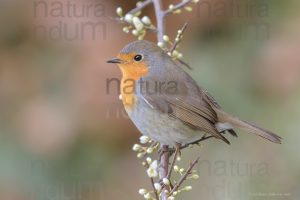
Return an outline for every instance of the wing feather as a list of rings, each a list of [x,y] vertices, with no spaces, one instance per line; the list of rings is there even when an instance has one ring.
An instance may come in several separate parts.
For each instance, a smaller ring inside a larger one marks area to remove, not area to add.
[[[169,114],[169,116],[177,119],[181,121],[185,124],[189,126],[193,129],[197,129],[205,132],[210,134],[219,139],[220,139],[229,144],[229,142],[223,135],[219,133],[214,124],[217,122],[217,116],[213,109],[207,104],[200,105],[202,104],[198,103],[198,107],[195,100],[195,99],[188,98],[172,97],[165,95],[150,95],[144,94],[143,97],[144,101],[153,109],[157,109],[161,112]]]

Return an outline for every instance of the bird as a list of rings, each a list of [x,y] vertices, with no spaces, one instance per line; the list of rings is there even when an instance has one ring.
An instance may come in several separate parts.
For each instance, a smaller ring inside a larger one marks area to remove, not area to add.
[[[274,143],[281,143],[282,138],[274,133],[258,126],[253,123],[242,120],[224,111],[214,98],[204,89],[197,85],[196,81],[183,69],[182,64],[174,59],[155,43],[145,40],[137,40],[126,45],[115,58],[108,60],[107,63],[113,63],[118,65],[122,73],[122,78],[120,82],[120,98],[130,119],[142,134],[161,144],[173,147],[191,145],[208,138],[215,138],[230,144],[229,140],[225,137],[227,133],[237,138],[236,129],[240,129],[268,140]]]

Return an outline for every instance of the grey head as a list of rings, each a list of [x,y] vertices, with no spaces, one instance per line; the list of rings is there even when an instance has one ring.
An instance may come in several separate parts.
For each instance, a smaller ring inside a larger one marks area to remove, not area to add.
[[[133,53],[138,53],[143,54],[146,56],[150,55],[151,54],[159,52],[162,53],[163,51],[162,49],[158,47],[155,43],[145,40],[138,40],[133,42],[132,42],[127,45],[122,49],[120,53],[124,54]]]
[[[136,41],[131,43],[126,46],[121,50],[120,54],[128,54],[133,53],[137,55],[142,55],[143,59],[142,61],[146,63],[149,68],[149,73],[142,77],[138,81],[148,83],[143,85],[143,86],[148,88],[142,91],[155,91],[158,84],[164,85],[160,89],[160,93],[162,94],[170,88],[169,85],[175,85],[176,91],[171,94],[177,97],[179,95],[186,94],[187,90],[186,84],[190,84],[194,85],[195,84],[190,76],[183,70],[181,66],[170,57],[164,50],[159,47],[154,43],[144,40]],[[156,93],[151,95],[157,95]],[[171,95],[169,92],[168,95]]]
[[[162,78],[162,76],[166,77],[169,74],[175,73],[178,69],[181,70],[179,66],[178,68],[177,66],[172,59],[164,50],[159,47],[154,43],[146,40],[137,40],[127,45],[121,50],[120,54],[124,54],[133,53],[137,55],[141,55],[143,60],[149,67],[149,76],[154,75],[157,77]]]

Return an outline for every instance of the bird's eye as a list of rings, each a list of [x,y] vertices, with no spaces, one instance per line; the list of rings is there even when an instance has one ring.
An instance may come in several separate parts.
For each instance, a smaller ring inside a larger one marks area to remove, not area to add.
[[[134,60],[138,62],[142,60],[143,58],[143,56],[139,54],[134,56]]]

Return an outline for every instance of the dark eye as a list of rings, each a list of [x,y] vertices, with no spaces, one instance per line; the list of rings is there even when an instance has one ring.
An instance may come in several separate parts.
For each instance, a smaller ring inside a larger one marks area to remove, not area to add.
[[[139,54],[137,55],[135,55],[134,60],[138,62],[142,60],[143,58],[143,56]]]

